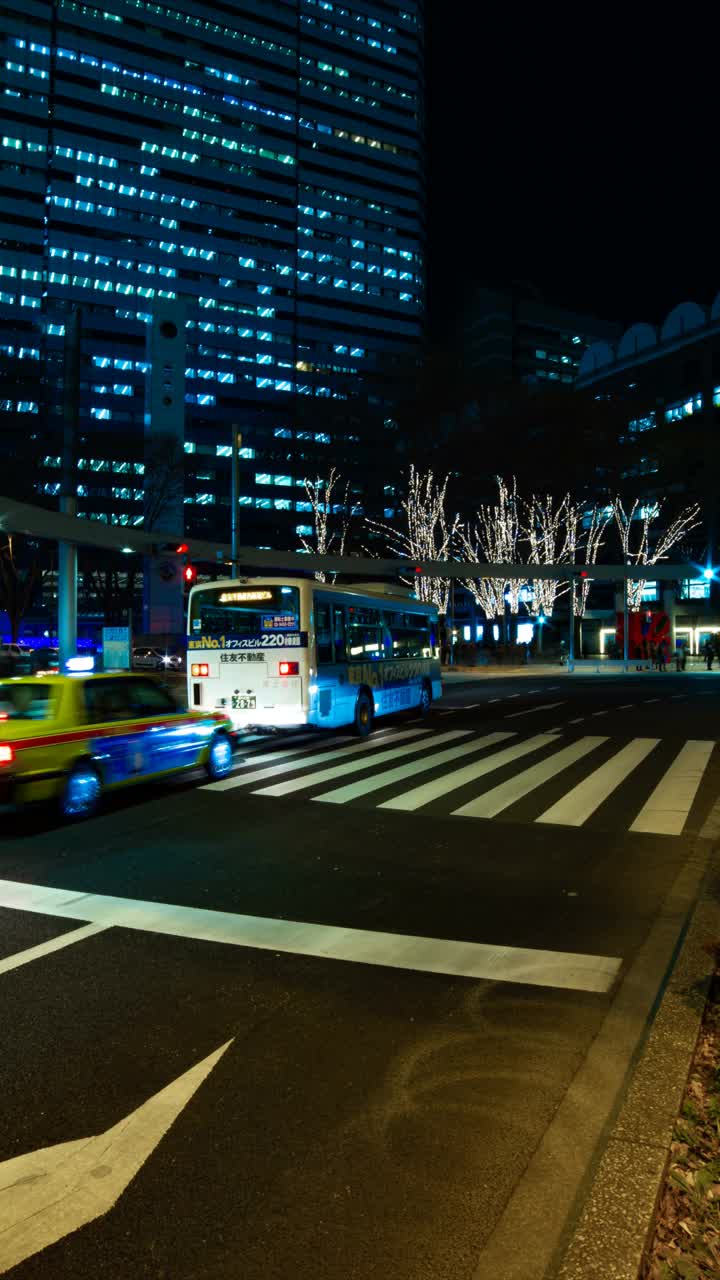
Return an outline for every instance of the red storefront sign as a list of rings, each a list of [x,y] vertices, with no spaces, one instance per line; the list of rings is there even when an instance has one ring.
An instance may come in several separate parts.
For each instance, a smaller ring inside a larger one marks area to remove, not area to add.
[[[633,659],[650,659],[660,644],[666,645],[666,656],[670,654],[671,632],[670,619],[666,613],[661,611],[642,610],[629,612],[628,643],[628,658]],[[616,640],[620,651],[624,652],[624,616],[622,612],[616,612]]]

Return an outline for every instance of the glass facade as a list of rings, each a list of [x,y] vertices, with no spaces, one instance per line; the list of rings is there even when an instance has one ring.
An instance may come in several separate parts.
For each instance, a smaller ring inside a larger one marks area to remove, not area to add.
[[[307,511],[303,481],[338,466],[378,515],[384,504],[371,422],[391,421],[395,375],[417,353],[424,312],[424,193],[422,4],[337,4],[324,0],[275,0],[267,4],[110,0],[100,7],[71,0],[8,0],[0,43],[3,70],[0,148],[0,430],[35,445],[34,492],[51,497],[59,492],[63,349],[67,314],[81,308],[80,429],[77,493],[81,513],[95,520],[141,524],[147,327],[153,307],[164,300],[182,300],[187,312],[185,404],[185,509],[190,533],[227,537],[232,424],[242,430],[241,497],[243,528],[267,545],[294,545],[298,513]]]

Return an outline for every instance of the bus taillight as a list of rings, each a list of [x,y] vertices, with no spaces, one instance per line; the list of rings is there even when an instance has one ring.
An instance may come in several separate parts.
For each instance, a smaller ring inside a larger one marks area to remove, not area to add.
[[[209,664],[205,663],[195,663],[191,665],[191,677],[209,677]]]
[[[297,676],[299,673],[299,662],[280,661],[279,666],[279,674],[282,676]]]

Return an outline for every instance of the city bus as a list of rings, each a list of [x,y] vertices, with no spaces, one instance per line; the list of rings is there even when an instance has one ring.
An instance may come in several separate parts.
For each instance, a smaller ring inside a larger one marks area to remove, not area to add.
[[[414,599],[408,589],[381,585],[338,586],[298,577],[235,578],[192,587],[188,603],[188,704],[191,710],[223,710],[232,718],[236,729],[309,725],[332,728],[352,724],[362,737],[370,731],[375,717],[414,707],[423,715],[442,693],[437,609]]]

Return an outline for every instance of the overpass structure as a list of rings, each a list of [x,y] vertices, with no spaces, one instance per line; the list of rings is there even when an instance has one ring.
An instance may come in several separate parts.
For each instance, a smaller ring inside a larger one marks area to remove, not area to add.
[[[669,582],[702,576],[704,569],[695,562],[640,564],[569,564],[488,563],[462,560],[412,560],[405,558],[329,555],[287,550],[267,550],[238,545],[237,562],[250,569],[280,572],[296,571],[302,573],[320,571],[361,576],[364,580],[413,574],[454,579],[482,578],[515,580],[546,579],[564,580],[583,579],[617,583],[649,578]],[[106,525],[61,512],[55,512],[0,496],[0,532],[24,534],[33,538],[144,556],[168,555],[168,550],[178,545],[178,535],[157,530],[148,533],[136,527]],[[77,581],[58,577],[58,607],[61,660],[75,652],[77,619]],[[189,552],[195,562],[231,566],[233,553],[230,543],[219,543],[198,539],[189,539]],[[574,658],[574,621],[571,608],[569,635],[569,662]],[[627,650],[628,624],[624,631]]]

